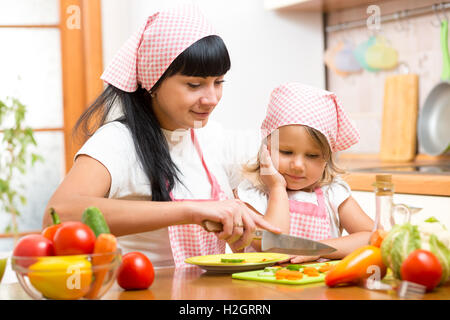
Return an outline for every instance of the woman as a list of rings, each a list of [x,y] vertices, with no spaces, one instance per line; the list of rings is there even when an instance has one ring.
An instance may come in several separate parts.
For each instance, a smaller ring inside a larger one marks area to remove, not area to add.
[[[238,185],[237,173],[226,159],[223,145],[227,140],[214,125],[204,129],[209,117],[221,98],[223,78],[230,67],[228,52],[221,38],[217,36],[204,16],[194,6],[183,6],[157,13],[149,17],[139,31],[125,43],[101,77],[109,86],[80,118],[76,127],[84,130],[90,138],[76,154],[73,166],[48,203],[47,208],[54,207],[63,220],[79,220],[85,208],[95,205],[103,212],[113,234],[119,237],[119,244],[124,251],[140,251],[147,254],[155,266],[181,266],[188,256],[224,253],[226,240],[236,251],[251,243],[254,228],[259,227],[275,232],[281,232],[238,200],[234,200],[232,190]],[[208,233],[201,226],[205,219],[222,223],[223,231],[217,234]],[[44,215],[44,226],[50,224],[50,216]],[[119,107],[120,115],[114,116]]]

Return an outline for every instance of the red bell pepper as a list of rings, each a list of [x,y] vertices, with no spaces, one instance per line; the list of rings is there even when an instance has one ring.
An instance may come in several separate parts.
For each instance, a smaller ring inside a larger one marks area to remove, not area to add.
[[[46,238],[53,242],[55,233],[59,228],[63,226],[63,225],[61,222],[59,217],[53,208],[50,208],[50,214],[52,218],[53,224],[53,225],[47,227],[43,230],[41,234]]]

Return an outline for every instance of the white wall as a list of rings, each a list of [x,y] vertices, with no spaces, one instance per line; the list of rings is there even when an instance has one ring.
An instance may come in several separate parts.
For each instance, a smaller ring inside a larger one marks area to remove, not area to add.
[[[450,197],[440,196],[429,196],[405,194],[394,194],[394,203],[405,204],[412,207],[422,208],[422,210],[416,213],[411,216],[411,222],[415,224],[422,222],[428,218],[433,216],[436,218],[450,229],[450,217],[449,213],[450,203]],[[373,219],[375,218],[375,196],[373,192],[352,191],[352,194],[355,199],[360,205],[363,210]]]
[[[197,4],[213,24],[226,43],[231,59],[232,67],[226,78],[223,97],[211,118],[223,124],[227,129],[250,130],[258,130],[264,116],[270,93],[275,86],[287,81],[298,81],[324,88],[323,40],[322,17],[320,13],[280,13],[264,10],[262,0],[194,0],[190,1],[170,0],[102,0],[103,18],[103,37],[104,65],[108,63],[124,41],[144,22],[146,17],[161,8],[174,6],[179,3],[193,2]]]

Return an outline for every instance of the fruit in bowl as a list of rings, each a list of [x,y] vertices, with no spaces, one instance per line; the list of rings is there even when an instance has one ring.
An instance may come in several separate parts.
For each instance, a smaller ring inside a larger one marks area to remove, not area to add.
[[[19,282],[28,295],[34,299],[54,299],[61,300],[78,299],[82,298],[87,299],[99,299],[105,294],[115,281],[118,269],[121,263],[121,252],[118,248],[115,252],[80,255],[29,257],[11,256],[11,267],[16,273]]]
[[[59,217],[53,209],[50,210],[54,225],[43,230],[42,234],[27,235],[19,240],[14,249],[11,259],[11,265],[23,289],[34,299],[98,299],[109,289],[116,279],[118,268],[121,262],[121,251],[117,247],[117,238],[111,234],[102,213],[96,207],[89,207],[83,213],[82,222],[76,221],[60,222]]]
[[[8,254],[6,253],[0,252],[0,283],[1,283],[6,267],[8,258]]]

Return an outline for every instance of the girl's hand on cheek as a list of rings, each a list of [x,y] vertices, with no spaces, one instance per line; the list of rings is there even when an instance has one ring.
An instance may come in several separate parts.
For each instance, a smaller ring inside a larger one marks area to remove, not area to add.
[[[269,190],[269,191],[277,187],[287,188],[286,180],[284,178],[275,168],[274,166],[266,145],[264,143],[261,147],[259,154],[260,166],[260,176],[261,180]]]

